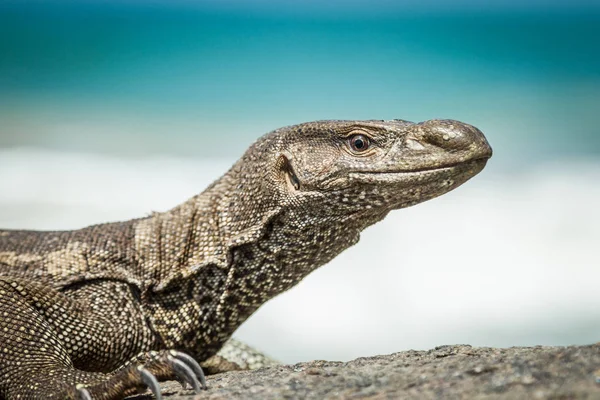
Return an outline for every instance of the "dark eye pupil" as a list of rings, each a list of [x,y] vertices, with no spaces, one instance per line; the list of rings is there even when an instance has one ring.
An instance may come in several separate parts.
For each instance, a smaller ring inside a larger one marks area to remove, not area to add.
[[[362,151],[366,150],[369,146],[369,142],[368,138],[362,135],[358,135],[351,138],[350,143],[353,150],[358,151]]]

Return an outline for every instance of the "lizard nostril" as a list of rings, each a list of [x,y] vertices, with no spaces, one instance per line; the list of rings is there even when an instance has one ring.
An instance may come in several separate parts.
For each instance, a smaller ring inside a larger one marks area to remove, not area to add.
[[[491,155],[491,149],[482,132],[473,126],[468,124],[453,120],[431,120],[419,124],[419,128],[415,135],[415,139],[435,146],[447,151],[454,152],[465,150],[474,150],[474,146],[481,149],[482,157]]]
[[[408,138],[406,141],[406,147],[412,150],[424,150],[425,148],[425,146],[418,141],[414,139]]]

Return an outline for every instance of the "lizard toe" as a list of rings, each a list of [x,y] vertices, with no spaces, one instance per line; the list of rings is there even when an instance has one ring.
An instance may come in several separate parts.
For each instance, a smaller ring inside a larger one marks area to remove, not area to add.
[[[158,381],[154,375],[141,365],[136,368],[140,375],[142,381],[150,390],[153,394],[156,400],[162,400],[161,390]]]
[[[170,356],[169,360],[175,373],[182,382],[182,386],[185,388],[184,382],[190,384],[195,393],[200,393],[201,391],[200,381],[198,379],[195,375],[193,370],[181,360],[175,358]]]
[[[194,358],[187,354],[176,350],[171,350],[170,354],[174,359],[179,361],[185,365],[188,369],[192,371],[192,375],[195,381],[197,386],[201,386],[204,391],[208,389],[205,375],[202,368]],[[196,390],[193,384],[194,390]]]

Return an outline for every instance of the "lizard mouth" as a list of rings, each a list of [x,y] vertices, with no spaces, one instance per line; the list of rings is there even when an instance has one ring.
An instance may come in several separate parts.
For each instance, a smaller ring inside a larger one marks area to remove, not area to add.
[[[453,163],[441,166],[433,167],[428,167],[404,171],[409,173],[414,173],[432,171],[437,171],[451,169],[456,167],[479,166],[484,167],[489,159],[489,157],[483,157],[479,158],[473,159],[466,161]],[[403,171],[395,171],[398,172],[403,172]]]
[[[416,179],[425,183],[430,180],[442,175],[462,175],[466,173],[470,177],[475,175],[483,169],[488,161],[489,157],[483,157],[475,159],[439,166],[419,168],[415,169],[405,170],[361,171],[353,172],[348,175],[354,179],[362,181],[406,181]]]

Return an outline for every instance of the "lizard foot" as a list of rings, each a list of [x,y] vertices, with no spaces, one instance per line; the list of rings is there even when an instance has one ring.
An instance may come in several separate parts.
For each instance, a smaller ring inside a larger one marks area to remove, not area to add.
[[[119,399],[126,395],[134,394],[149,389],[157,400],[161,400],[162,398],[159,382],[175,378],[185,387],[189,384],[196,394],[207,389],[205,374],[199,364],[190,356],[182,352],[174,350],[156,352],[150,352],[143,355],[140,359],[143,363],[134,362],[117,372],[107,380],[101,383],[79,384],[75,387],[77,395],[72,397],[78,400],[98,400]]]

